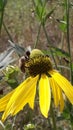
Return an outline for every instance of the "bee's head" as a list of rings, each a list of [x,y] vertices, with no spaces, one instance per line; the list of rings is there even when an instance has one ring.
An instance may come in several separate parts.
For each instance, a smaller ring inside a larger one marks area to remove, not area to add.
[[[25,57],[27,60],[30,56],[31,51],[31,47],[29,45],[26,49],[25,53]]]

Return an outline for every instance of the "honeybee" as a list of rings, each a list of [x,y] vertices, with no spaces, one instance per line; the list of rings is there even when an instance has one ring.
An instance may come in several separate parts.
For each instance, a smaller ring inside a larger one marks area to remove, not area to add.
[[[25,51],[24,57],[23,55],[19,60],[19,67],[22,72],[25,73],[25,67],[26,69],[25,62],[29,60],[30,55],[31,51],[31,47],[29,46],[28,46]]]

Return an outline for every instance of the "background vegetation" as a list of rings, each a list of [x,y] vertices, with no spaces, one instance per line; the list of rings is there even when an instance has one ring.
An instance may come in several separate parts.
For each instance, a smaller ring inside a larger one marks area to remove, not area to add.
[[[73,43],[72,45],[73,39],[73,1],[71,0],[40,0],[28,0],[30,1],[24,0],[0,0],[0,97],[4,96],[7,93],[16,87],[24,80],[25,76],[20,70],[18,66],[18,64],[19,58],[25,54],[25,49],[30,45],[32,49],[37,48],[41,49],[44,53],[49,55],[52,60],[54,68],[58,69],[62,74],[69,79],[73,85]],[[38,105],[38,104],[37,100],[36,103],[34,111],[31,110],[28,106],[28,104],[24,109],[24,110],[19,113],[14,117],[10,117],[3,123],[5,124],[0,123],[0,130],[51,130],[55,130],[52,123],[51,114],[49,115],[48,119],[45,119],[40,113]],[[63,112],[64,113],[59,113],[54,107],[54,110],[56,118],[56,122],[58,129],[59,130],[73,130],[73,109],[71,105],[67,102],[66,101],[65,108]],[[1,113],[0,116],[2,115]]]

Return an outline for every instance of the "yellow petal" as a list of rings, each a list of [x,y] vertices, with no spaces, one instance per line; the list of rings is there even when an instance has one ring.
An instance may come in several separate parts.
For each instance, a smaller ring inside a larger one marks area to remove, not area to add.
[[[58,107],[59,103],[59,98],[57,85],[54,80],[53,78],[49,78],[51,87],[52,88],[52,92],[54,99],[55,106]]]
[[[14,109],[12,109],[11,114],[14,115],[17,114],[19,111],[22,110],[23,108],[28,103],[30,107],[33,109],[34,107],[35,94],[36,94],[36,83],[37,83],[37,80],[34,82],[34,80],[31,81],[31,83],[28,84],[28,85],[27,84],[25,89],[24,92],[21,93],[21,99],[20,99],[16,101],[17,103],[16,105],[13,105],[16,106]],[[22,93],[25,93],[25,94]],[[22,95],[24,95],[22,96]],[[31,85],[31,86],[30,86]],[[29,87],[28,86],[29,86]],[[19,101],[20,100],[20,101]],[[19,102],[19,103],[18,103]]]
[[[72,104],[73,104],[73,88],[69,81],[67,79],[57,72],[54,72],[52,75],[53,78],[59,86],[64,92],[67,97]]]
[[[15,90],[12,91],[8,94],[2,98],[0,100],[0,111],[4,111],[11,97]]]
[[[34,100],[33,102],[35,95],[35,90],[37,89],[35,89],[38,78],[38,76],[34,77],[36,78],[32,78],[30,77],[28,78],[16,88],[16,90],[13,94],[9,101],[5,111],[2,117],[2,120],[5,120],[9,114],[14,115],[19,112],[19,111],[23,109],[24,106],[28,103],[30,104],[31,109],[33,106],[33,104],[31,105],[32,104],[28,102],[30,102],[29,98],[30,99],[31,97],[33,103],[34,102]]]
[[[60,87],[58,87],[58,91],[60,103],[60,111],[62,112],[64,108],[64,100],[62,91]]]
[[[50,80],[50,84],[51,86],[54,99],[55,106],[58,107],[59,104],[60,106],[60,111],[62,111],[64,107],[64,101],[62,91],[60,87],[58,85],[54,80],[53,78],[48,79]]]
[[[31,89],[29,93],[30,95],[29,96],[29,100],[28,101],[29,105],[33,110],[34,106],[34,102],[36,93],[36,88],[37,80],[31,87]]]
[[[39,102],[41,113],[46,117],[48,117],[48,112],[50,108],[51,96],[50,86],[48,77],[45,75],[41,75],[41,77],[39,83]]]

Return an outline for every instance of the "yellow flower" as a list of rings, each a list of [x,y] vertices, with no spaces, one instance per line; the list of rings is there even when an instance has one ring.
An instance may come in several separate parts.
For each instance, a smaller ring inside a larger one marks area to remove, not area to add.
[[[0,111],[4,111],[2,118],[3,122],[9,115],[16,115],[19,111],[23,109],[23,108],[28,102],[29,106],[33,109],[34,108],[34,104],[36,92],[36,88],[38,87],[39,91],[39,104],[41,113],[47,118],[48,117],[48,113],[50,109],[51,99],[51,91],[53,96],[55,107],[60,107],[60,111],[62,111],[64,107],[64,103],[63,92],[72,104],[73,104],[73,90],[72,86],[69,81],[55,70],[53,69],[52,64],[49,57],[44,55],[40,50],[36,49],[33,49],[31,53],[28,61],[26,61],[25,66],[28,70],[30,75],[30,77],[29,77],[24,81],[15,89],[8,94],[2,98],[0,100]],[[38,80],[38,84],[37,82]]]

